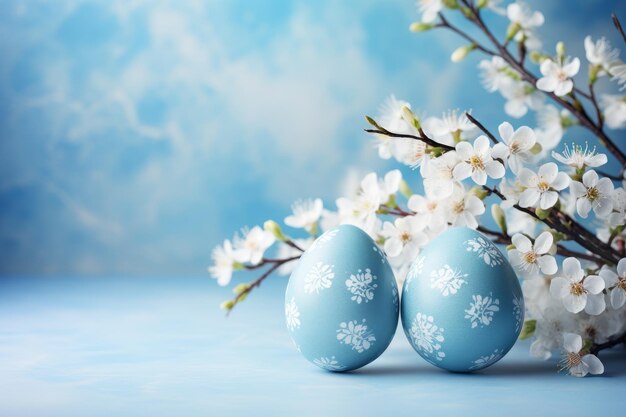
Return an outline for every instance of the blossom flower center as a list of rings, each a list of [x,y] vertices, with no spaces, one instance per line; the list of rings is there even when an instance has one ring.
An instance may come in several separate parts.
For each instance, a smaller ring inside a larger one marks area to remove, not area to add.
[[[515,154],[521,151],[519,143],[515,142],[513,142],[510,146],[510,152],[513,154]]]
[[[566,73],[562,70],[562,69],[557,72],[556,77],[559,81],[564,81],[569,78],[568,77]]]
[[[616,288],[620,288],[625,291],[626,291],[626,278],[619,278],[619,279],[616,285]]]
[[[580,296],[584,294],[586,292],[581,282],[575,282],[577,283],[572,283],[570,286],[570,293],[575,296]]]
[[[593,201],[597,200],[600,194],[597,188],[593,187],[589,187],[591,188],[588,188],[586,193],[586,197],[588,200],[593,202]]]
[[[457,214],[460,214],[464,212],[465,208],[464,201],[462,200],[458,202],[453,206],[453,212]]]
[[[546,180],[542,179],[538,182],[537,187],[541,192],[545,192],[549,190],[550,186],[550,185]]]
[[[481,157],[477,155],[474,155],[470,157],[469,162],[473,169],[478,170],[484,170],[485,166],[484,162]]]
[[[404,243],[406,243],[410,241],[411,239],[411,235],[407,231],[403,231],[400,236],[400,240]]]
[[[537,260],[537,254],[533,251],[529,251],[524,254],[524,259],[527,264],[534,264]]]
[[[568,353],[566,357],[566,364],[568,368],[571,368],[580,365],[582,362],[582,358],[580,354],[576,352],[568,352]]]

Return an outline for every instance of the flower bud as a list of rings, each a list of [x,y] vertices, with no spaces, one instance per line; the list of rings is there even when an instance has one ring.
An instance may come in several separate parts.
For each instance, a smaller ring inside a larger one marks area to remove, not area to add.
[[[233,308],[235,304],[233,300],[228,300],[226,301],[225,301],[220,304],[220,308],[224,310],[229,311]]]
[[[403,179],[402,178],[399,188],[400,193],[406,198],[409,199],[413,194],[413,193],[410,187],[407,182]]]
[[[272,220],[269,220],[264,223],[264,230],[268,232],[273,234],[276,239],[280,241],[284,241],[288,239],[287,238],[283,233],[281,228],[276,222]]]
[[[493,204],[491,207],[491,213],[494,220],[504,234],[507,234],[507,226],[506,221],[505,214],[503,210],[499,204]]]
[[[488,4],[489,3],[488,0],[479,0],[476,5],[478,9],[480,9],[486,7]]]
[[[249,289],[249,284],[245,283],[240,283],[233,288],[233,293],[235,294],[239,294]]]
[[[517,23],[512,23],[507,30],[506,39],[506,41],[509,41],[513,39],[522,27]]]
[[[457,63],[455,62],[459,62],[462,60],[474,49],[475,49],[475,44],[470,44],[472,45],[469,45],[457,48],[452,54],[451,57],[451,61]]]
[[[419,120],[417,117],[411,110],[408,106],[403,106],[401,109],[402,117],[404,120],[412,126],[419,130],[421,127]]]
[[[601,66],[597,65],[590,65],[589,68],[589,84],[594,84],[597,80],[599,71],[601,70]]]
[[[433,24],[420,22],[415,22],[411,24],[409,28],[411,32],[422,32],[427,31],[433,28],[434,26]]]
[[[562,61],[565,56],[565,44],[561,41],[557,43],[556,47],[556,51],[558,59],[562,62]]]

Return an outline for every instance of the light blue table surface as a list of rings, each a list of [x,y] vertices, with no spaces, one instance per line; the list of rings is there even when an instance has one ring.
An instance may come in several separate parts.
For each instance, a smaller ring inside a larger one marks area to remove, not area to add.
[[[626,406],[626,351],[614,349],[603,357],[607,370],[605,376],[579,379],[556,373],[556,363],[536,360],[528,356],[528,344],[518,343],[504,359],[487,370],[474,374],[451,374],[433,367],[416,355],[400,331],[385,354],[369,366],[348,374],[330,374],[307,363],[292,345],[283,322],[283,292],[286,279],[274,276],[226,319],[216,305],[228,296],[228,289],[218,288],[210,278],[4,278],[0,282],[0,417],[39,416],[221,416],[396,415],[567,416],[621,415]]]

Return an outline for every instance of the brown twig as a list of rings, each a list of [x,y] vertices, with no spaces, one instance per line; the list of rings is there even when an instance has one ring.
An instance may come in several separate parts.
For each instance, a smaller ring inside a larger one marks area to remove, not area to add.
[[[495,144],[500,143],[497,139],[489,130],[485,128],[485,126],[472,116],[470,113],[466,112],[465,114],[468,119],[484,133],[488,136],[491,141]]]
[[[454,147],[436,142],[432,139],[425,135],[421,136],[412,135],[408,134],[400,134],[392,132],[386,130],[374,129],[365,129],[366,132],[371,133],[379,134],[391,137],[398,138],[406,138],[421,141],[431,146],[441,148],[448,150],[454,150]]]
[[[622,333],[622,334],[615,338],[603,343],[595,343],[591,346],[590,351],[591,354],[597,355],[601,350],[608,349],[623,343],[626,344],[626,332]]]
[[[552,92],[542,92],[572,113],[578,120],[581,126],[592,132],[599,140],[616,158],[622,165],[626,165],[626,155],[615,144],[602,129],[591,120],[580,104],[576,104],[562,97],[557,96]],[[525,68],[523,64],[513,57],[506,47],[498,41],[491,31],[483,21],[479,10],[470,5],[466,0],[462,2],[467,5],[471,13],[468,19],[473,22],[485,34],[492,44],[499,51],[499,56],[505,60],[511,67],[519,73],[522,78],[533,86],[536,86],[537,77]],[[590,96],[576,88],[577,93],[590,99]]]
[[[273,264],[270,268],[266,270],[263,274],[256,279],[249,283],[245,289],[237,294],[231,301],[233,305],[227,310],[226,315],[228,316],[234,307],[254,289],[260,286],[264,280],[268,278],[272,273],[280,267],[285,264],[293,261],[299,259],[302,255],[298,255],[289,258],[281,259],[265,259],[258,265],[253,266],[246,269],[255,269],[262,266],[269,264]]]
[[[615,14],[612,14],[611,17],[614,25],[619,33],[621,34],[622,38],[626,44],[626,35],[623,29],[619,20]]]

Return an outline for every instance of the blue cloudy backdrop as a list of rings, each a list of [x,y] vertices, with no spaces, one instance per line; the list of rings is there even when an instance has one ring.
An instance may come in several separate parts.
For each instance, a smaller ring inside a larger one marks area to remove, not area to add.
[[[449,53],[462,42],[448,33],[411,34],[407,26],[418,17],[413,0],[375,1],[130,1],[0,1],[0,274],[204,274],[212,247],[241,226],[258,224],[271,217],[282,218],[295,198],[322,196],[330,205],[342,191],[344,178],[390,167],[378,157],[363,132],[363,114],[375,114],[379,104],[391,93],[412,102],[414,107],[436,114],[450,107],[469,108],[492,128],[503,118],[501,98],[487,94],[477,85],[476,56],[457,66],[449,63]],[[547,24],[541,32],[550,48],[558,39],[567,41],[570,52],[581,55],[584,34],[604,35],[619,44],[609,19],[610,11],[625,12],[623,0],[580,2],[535,0],[529,3],[545,12]]]

